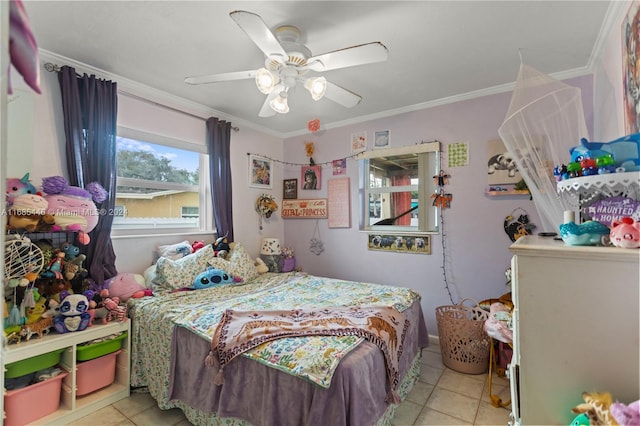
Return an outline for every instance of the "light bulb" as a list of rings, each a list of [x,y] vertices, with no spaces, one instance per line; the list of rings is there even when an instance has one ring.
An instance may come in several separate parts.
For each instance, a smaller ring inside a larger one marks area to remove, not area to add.
[[[282,91],[277,97],[270,101],[269,106],[275,111],[279,113],[289,113],[289,108],[287,100],[287,92]]]
[[[265,68],[260,68],[257,72],[255,80],[258,88],[261,93],[265,94],[269,94],[277,84],[278,80],[277,76],[274,76],[272,72],[271,72]]]
[[[326,91],[327,86],[327,82],[326,78],[322,77],[317,77],[315,78],[310,78],[305,81],[305,88],[311,93],[312,99],[317,101],[323,97]]]

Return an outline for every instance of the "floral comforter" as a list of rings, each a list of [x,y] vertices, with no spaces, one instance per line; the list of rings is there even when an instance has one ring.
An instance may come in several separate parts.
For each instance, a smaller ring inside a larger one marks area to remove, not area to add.
[[[164,394],[165,389],[151,389],[153,385],[148,377],[168,377],[171,337],[174,326],[184,327],[207,340],[211,340],[224,309],[247,310],[270,310],[333,306],[371,306],[376,305],[393,306],[401,312],[421,297],[411,289],[347,281],[296,273],[282,274],[264,274],[243,285],[219,287],[211,289],[177,293],[137,300],[131,310],[133,321],[133,341],[138,343],[132,347],[132,386],[149,386],[151,392]],[[362,341],[362,337],[348,336],[310,336],[285,338],[263,344],[242,355],[287,373],[295,375],[325,388],[329,387],[333,373],[341,359]],[[153,357],[157,362],[146,362],[147,357]],[[161,387],[166,388],[167,382]]]

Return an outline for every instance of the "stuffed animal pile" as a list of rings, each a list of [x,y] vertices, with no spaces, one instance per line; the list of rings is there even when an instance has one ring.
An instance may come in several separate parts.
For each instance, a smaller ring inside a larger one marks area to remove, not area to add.
[[[640,401],[633,402],[628,405],[617,401],[613,403],[613,396],[608,392],[583,392],[582,397],[584,402],[574,407],[571,412],[578,414],[578,415],[571,424],[576,426],[584,424],[592,426],[609,425],[640,426]]]

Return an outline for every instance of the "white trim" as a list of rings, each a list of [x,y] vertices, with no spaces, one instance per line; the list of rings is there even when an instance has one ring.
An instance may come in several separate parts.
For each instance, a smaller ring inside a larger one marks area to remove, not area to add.
[[[367,159],[402,155],[423,153],[428,152],[440,152],[440,142],[436,141],[400,147],[389,148],[372,150],[373,151],[364,151],[355,157],[358,159]]]
[[[195,152],[207,155],[208,151],[206,146],[171,137],[123,126],[117,125],[117,135],[124,138],[156,144],[168,146],[174,148]]]

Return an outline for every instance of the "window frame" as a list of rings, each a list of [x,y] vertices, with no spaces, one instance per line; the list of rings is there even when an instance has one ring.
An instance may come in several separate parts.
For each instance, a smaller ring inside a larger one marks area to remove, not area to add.
[[[438,141],[424,143],[396,148],[377,149],[372,151],[366,151],[358,156],[360,173],[360,230],[370,233],[397,233],[417,235],[439,234],[439,208],[431,202],[432,196],[437,190],[437,186],[432,176],[436,175],[440,169],[440,145]],[[412,191],[417,189],[418,195],[418,226],[382,225],[371,225],[370,206],[370,195],[374,194]],[[413,184],[393,187],[388,186],[379,188],[370,186],[370,160],[383,157],[390,157],[410,154],[418,154],[418,171],[419,181],[417,187]],[[431,158],[428,154],[434,154]]]
[[[199,195],[199,219],[196,227],[170,227],[134,226],[120,227],[115,220],[112,229],[112,236],[145,235],[157,235],[215,233],[216,231],[214,224],[211,198],[206,195],[211,193],[210,189],[208,151],[206,146],[154,133],[117,125],[117,136],[128,139],[199,153],[199,165],[200,175],[198,185],[192,185],[142,180],[146,187],[168,190],[185,191],[196,191]],[[134,186],[142,181],[138,179],[116,177],[116,186]]]

